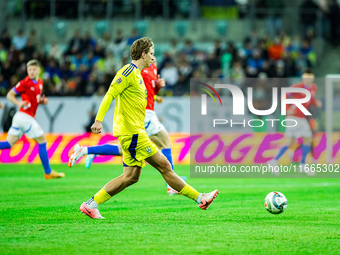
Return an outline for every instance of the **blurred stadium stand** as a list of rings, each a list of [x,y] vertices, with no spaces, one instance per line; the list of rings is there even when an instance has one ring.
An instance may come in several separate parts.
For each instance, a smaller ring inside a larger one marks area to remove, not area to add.
[[[333,68],[321,61],[335,50],[329,47],[330,43],[337,47],[339,40],[339,30],[334,26],[339,25],[337,13],[340,9],[337,1],[307,0],[292,1],[248,0],[166,0],[137,0],[10,0],[0,2],[0,27],[2,32],[0,39],[0,96],[5,96],[8,90],[26,75],[25,64],[31,58],[39,59],[43,64],[44,68],[42,76],[46,86],[46,95],[51,96],[82,96],[103,95],[118,68],[129,62],[129,45],[136,39],[142,36],[148,36],[154,39],[159,72],[166,77],[168,73],[176,74],[176,79],[168,80],[169,88],[163,91],[166,95],[189,95],[189,78],[258,77],[299,77],[307,67],[313,67],[318,77],[322,77]]]

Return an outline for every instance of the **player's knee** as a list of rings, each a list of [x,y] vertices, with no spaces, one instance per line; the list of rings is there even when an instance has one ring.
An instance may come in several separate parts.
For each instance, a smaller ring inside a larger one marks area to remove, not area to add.
[[[8,143],[10,147],[8,148],[11,148],[19,139],[19,137],[13,136],[8,136],[6,140]]]
[[[160,165],[160,169],[159,171],[163,174],[167,174],[165,173],[171,172],[173,171],[170,163],[167,159],[166,159],[162,161]]]
[[[310,145],[312,142],[312,137],[305,137],[307,138],[303,138],[303,143],[307,145]]]
[[[289,149],[292,145],[293,145],[295,140],[290,138],[290,139],[287,140],[286,145]]]
[[[165,149],[171,149],[172,147],[172,145],[170,141],[162,141],[162,142],[159,147],[159,149],[162,149],[160,150]]]
[[[45,135],[42,135],[42,136],[35,138],[35,141],[39,144],[43,144],[47,142]]]
[[[139,175],[127,175],[126,177],[125,175],[125,179],[124,177],[126,183],[128,184],[126,185],[131,185],[137,183],[139,180]]]

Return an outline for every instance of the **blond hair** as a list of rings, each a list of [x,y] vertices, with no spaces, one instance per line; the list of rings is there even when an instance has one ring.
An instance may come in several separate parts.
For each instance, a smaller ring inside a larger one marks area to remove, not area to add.
[[[39,61],[35,59],[32,60],[31,60],[27,63],[27,67],[31,66],[35,66],[40,67],[41,65]]]

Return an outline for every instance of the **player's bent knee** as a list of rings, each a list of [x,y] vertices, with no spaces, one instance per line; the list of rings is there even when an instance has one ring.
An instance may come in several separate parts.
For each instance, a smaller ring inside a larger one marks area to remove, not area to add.
[[[164,142],[162,143],[157,147],[161,150],[164,149],[171,149],[172,147],[171,143]]]
[[[304,137],[303,139],[303,143],[307,145],[310,145],[312,142],[312,137]]]
[[[15,141],[10,141],[6,140],[8,143],[11,149],[12,146],[13,148],[13,145],[17,142]]]
[[[165,160],[161,162],[160,165],[160,169],[158,169],[161,174],[166,174],[168,172],[173,172],[171,165],[168,160]]]
[[[12,135],[8,135],[6,141],[10,144],[11,148],[20,138],[20,137]]]
[[[43,135],[34,139],[38,144],[46,143],[47,141],[45,135]]]
[[[131,185],[137,183],[139,180],[139,176],[135,176],[131,175],[133,176],[126,176],[125,178],[125,182],[128,184],[126,185]]]

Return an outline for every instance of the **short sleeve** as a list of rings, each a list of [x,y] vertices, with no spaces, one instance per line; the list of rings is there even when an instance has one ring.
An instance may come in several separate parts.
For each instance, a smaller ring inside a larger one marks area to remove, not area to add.
[[[14,88],[13,86],[13,90],[14,90],[16,94],[20,94],[24,92],[25,88],[25,83],[22,81],[20,81]]]

